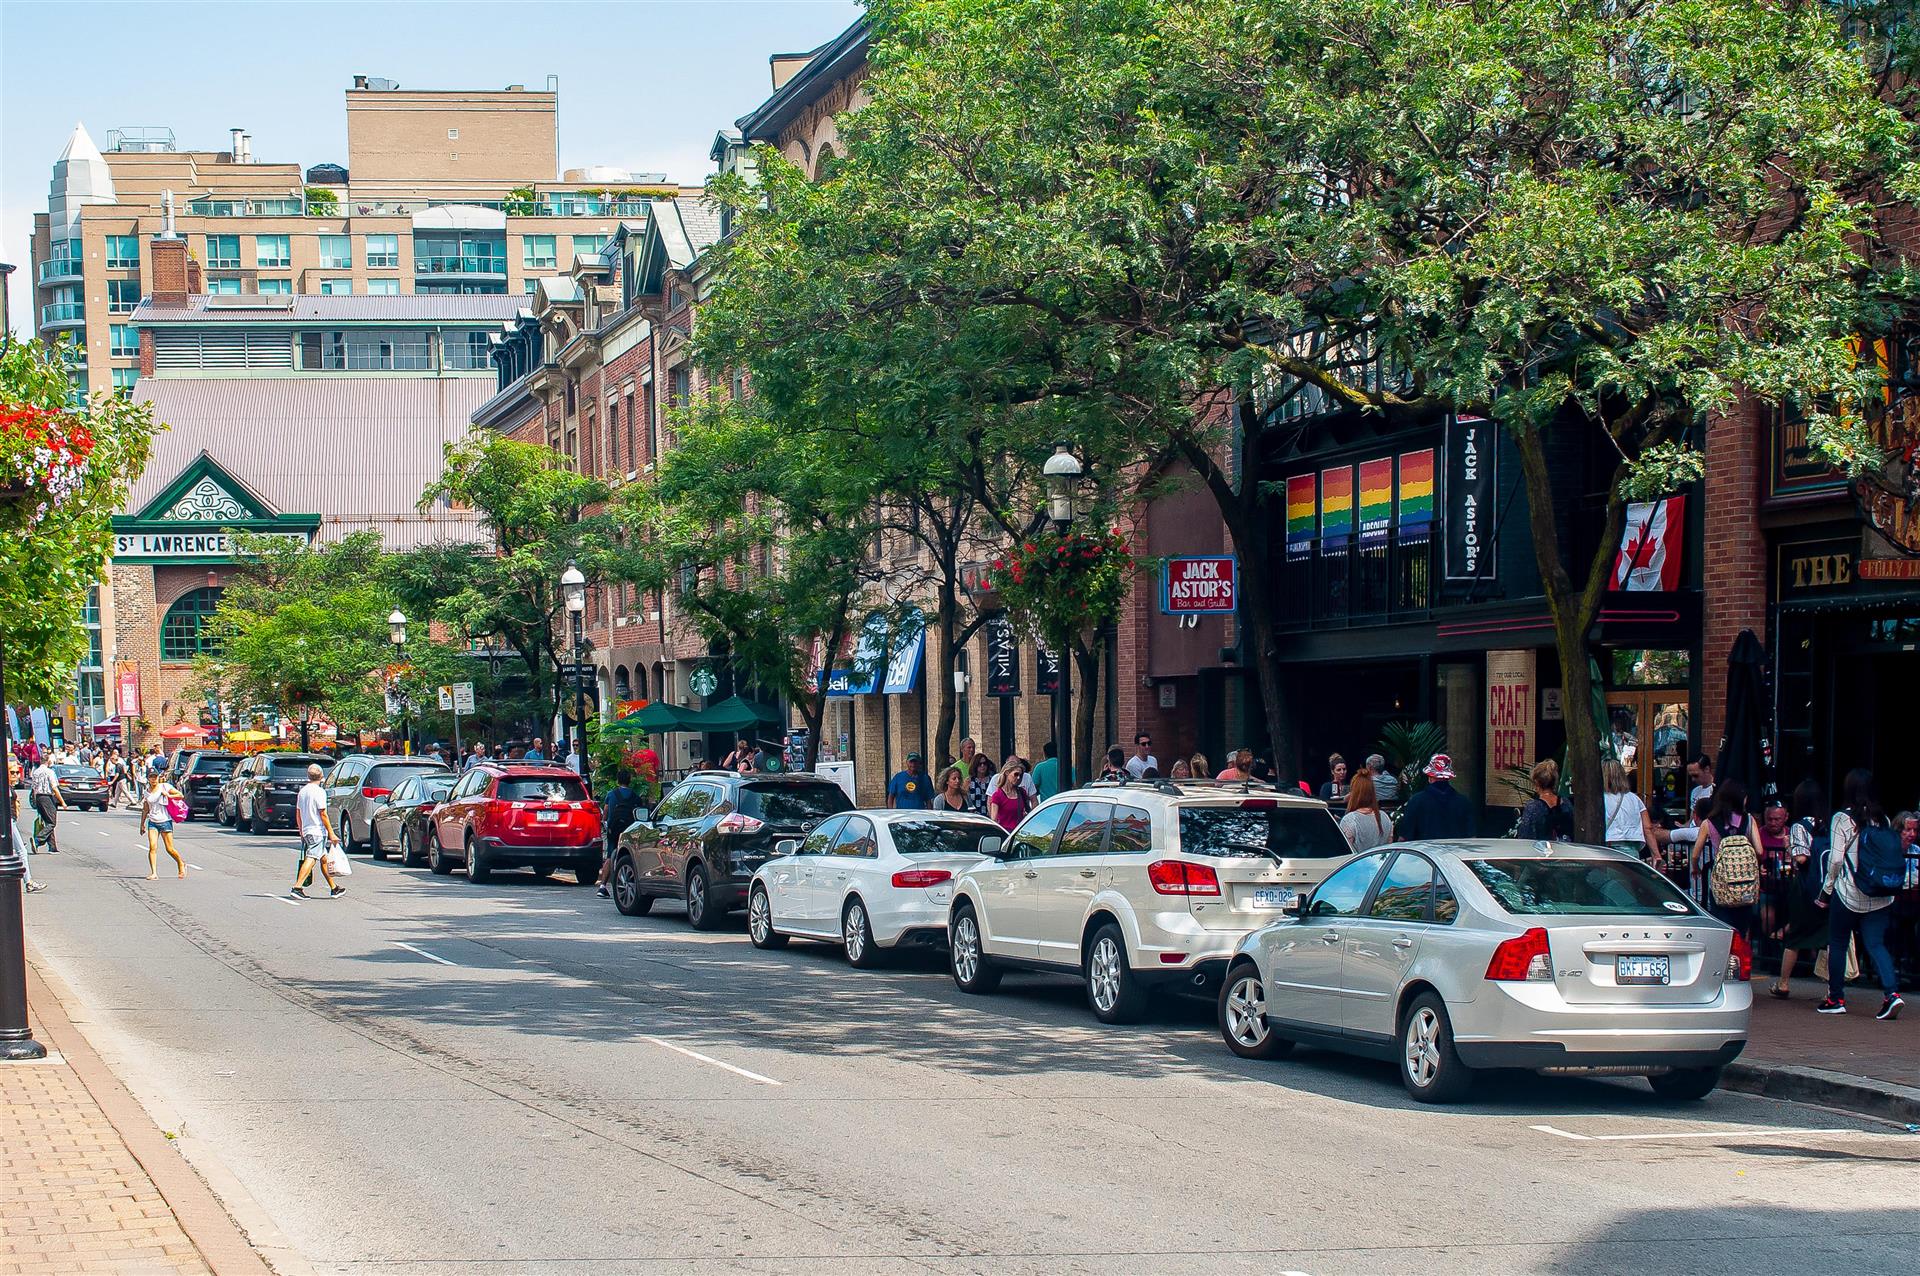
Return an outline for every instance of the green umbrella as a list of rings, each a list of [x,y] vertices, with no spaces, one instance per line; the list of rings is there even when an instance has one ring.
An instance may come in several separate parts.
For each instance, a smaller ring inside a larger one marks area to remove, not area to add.
[[[613,721],[605,728],[609,733],[623,735],[636,735],[694,730],[700,729],[690,723],[696,715],[693,711],[682,709],[662,701],[654,701],[635,712]]]
[[[694,729],[716,732],[743,731],[762,723],[776,723],[779,719],[775,712],[767,707],[734,695],[693,716],[691,725]]]

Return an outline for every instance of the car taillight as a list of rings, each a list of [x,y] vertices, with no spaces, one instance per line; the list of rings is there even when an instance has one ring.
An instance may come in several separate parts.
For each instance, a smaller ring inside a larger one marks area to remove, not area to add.
[[[432,813],[437,807],[437,803],[429,802],[422,805],[419,809],[420,814],[424,815]]]
[[[1219,896],[1221,892],[1216,872],[1211,866],[1180,861],[1157,861],[1148,865],[1149,880],[1155,891],[1162,895]]]
[[[390,788],[368,786],[361,789],[361,795],[366,798],[389,797],[392,791]]]
[[[766,826],[763,820],[737,812],[722,817],[715,825],[716,831],[725,834],[750,834],[758,832]]]
[[[1485,978],[1490,981],[1552,980],[1552,967],[1547,933],[1544,928],[1536,927],[1519,936],[1503,942],[1495,949],[1486,971]]]
[[[1743,933],[1734,932],[1726,976],[1728,980],[1746,982],[1750,980],[1753,960],[1751,945]]]
[[[952,880],[952,873],[946,870],[928,869],[916,869],[897,872],[891,876],[891,884],[897,888],[921,888],[930,887]]]

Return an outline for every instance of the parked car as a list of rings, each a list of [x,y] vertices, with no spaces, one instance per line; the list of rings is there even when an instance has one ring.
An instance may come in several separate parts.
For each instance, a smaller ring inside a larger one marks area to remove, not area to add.
[[[648,819],[636,822],[621,833],[615,849],[613,893],[619,912],[631,916],[647,914],[658,897],[683,900],[689,922],[700,930],[721,926],[728,912],[746,905],[752,875],[775,854],[778,842],[807,835],[819,822],[853,807],[844,790],[834,781],[809,773],[773,774],[707,770],[692,773],[666,794]]]
[[[362,835],[370,829],[373,816],[402,780],[412,775],[453,774],[444,764],[433,759],[357,753],[343,756],[331,769],[324,780],[329,812],[346,852],[360,851],[365,844]]]
[[[277,827],[295,828],[297,820],[296,801],[299,790],[308,782],[308,767],[315,764],[325,767],[331,762],[324,754],[272,751],[249,756],[237,767],[222,797],[223,804],[231,797],[234,827],[239,831],[265,834]]]
[[[108,788],[101,771],[96,768],[74,764],[53,766],[53,770],[68,805],[78,808],[90,807],[103,813],[107,808]]]
[[[1138,1019],[1155,986],[1211,994],[1244,935],[1285,910],[1350,851],[1323,801],[1244,783],[1148,780],[1096,783],[1055,796],[1032,811],[993,857],[962,873],[956,884],[949,925],[951,972],[961,990],[990,993],[1008,968],[1077,973],[1095,1016],[1108,1023]]]
[[[195,750],[183,756],[178,779],[174,781],[184,796],[191,815],[215,813],[220,803],[221,789],[239,762],[238,755],[218,750]]]
[[[1751,951],[1744,937],[1704,912],[1668,880],[1636,859],[1605,848],[1507,840],[1475,840],[1382,848],[1341,865],[1289,917],[1249,934],[1236,954],[1219,999],[1219,1023],[1228,1048],[1245,1057],[1275,1058],[1302,1042],[1396,1061],[1405,1088],[1417,1101],[1447,1102],[1465,1095],[1478,1068],[1594,1069],[1646,1073],[1655,1092],[1677,1100],[1705,1097],[1746,1043],[1751,1005]]]
[[[953,812],[892,810],[851,812],[824,820],[802,839],[777,842],[777,855],[763,864],[753,875],[748,904],[748,928],[751,941],[759,948],[782,947],[791,935],[841,944],[852,966],[877,965],[884,950],[907,945],[944,944],[954,877],[1004,842],[1005,831],[995,822],[976,815]]]
[[[486,764],[474,767],[461,776],[429,815],[432,833],[428,846],[429,866],[435,874],[449,875],[456,860],[464,865],[465,876],[474,883],[485,882],[497,868],[529,867],[542,877],[558,866],[569,866],[582,886],[597,880],[602,857],[600,808],[589,796],[580,775],[563,767],[520,763]]]
[[[383,861],[393,849],[400,853],[403,864],[410,867],[424,864],[431,838],[430,817],[437,804],[445,799],[459,777],[452,771],[443,771],[412,773],[400,780],[391,793],[375,810],[370,823],[369,840],[373,857]]]

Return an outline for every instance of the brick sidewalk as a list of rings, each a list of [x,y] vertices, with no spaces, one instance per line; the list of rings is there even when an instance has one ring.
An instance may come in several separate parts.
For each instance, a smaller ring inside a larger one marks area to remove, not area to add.
[[[1748,1046],[1742,1060],[1824,1069],[1910,1087],[1920,1087],[1920,995],[1912,998],[1898,1021],[1880,1022],[1872,1018],[1882,1001],[1879,990],[1859,985],[1848,987],[1848,1015],[1818,1015],[1813,1008],[1824,994],[1824,985],[1808,977],[1794,979],[1792,1000],[1778,1001],[1765,993],[1772,980],[1757,973],[1754,982],[1755,1002]]]

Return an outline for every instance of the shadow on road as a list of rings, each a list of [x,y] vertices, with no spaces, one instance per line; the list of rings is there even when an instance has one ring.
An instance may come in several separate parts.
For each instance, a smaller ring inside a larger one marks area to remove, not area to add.
[[[1915,1251],[1912,1245],[1873,1246],[1861,1243],[1920,1236],[1920,1225],[1910,1212],[1813,1208],[1782,1203],[1744,1204],[1726,1202],[1707,1210],[1674,1209],[1639,1211],[1619,1217],[1602,1230],[1572,1239],[1539,1264],[1537,1270],[1579,1276],[1603,1272],[1634,1272],[1638,1276],[1753,1276],[1762,1272],[1844,1272],[1848,1276],[1911,1276]]]

